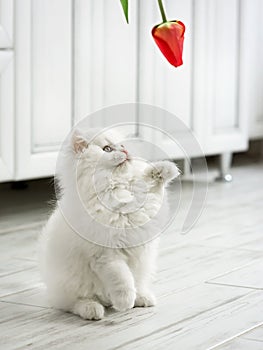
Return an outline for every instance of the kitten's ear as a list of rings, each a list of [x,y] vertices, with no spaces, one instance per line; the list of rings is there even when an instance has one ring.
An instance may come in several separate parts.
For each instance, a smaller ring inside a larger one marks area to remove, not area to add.
[[[73,132],[72,137],[72,146],[75,152],[76,153],[80,153],[84,151],[88,146],[88,143],[84,135],[79,129],[75,129]]]

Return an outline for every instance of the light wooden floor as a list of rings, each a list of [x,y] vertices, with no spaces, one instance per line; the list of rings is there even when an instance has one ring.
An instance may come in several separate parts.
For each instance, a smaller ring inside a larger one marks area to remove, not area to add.
[[[182,237],[173,226],[163,235],[160,252],[158,277],[154,287],[158,300],[157,307],[145,309],[137,308],[127,312],[119,313],[109,310],[104,320],[93,322],[85,321],[73,315],[56,311],[49,307],[40,281],[35,258],[36,241],[41,225],[47,216],[48,208],[45,201],[52,196],[47,184],[36,182],[30,185],[29,189],[22,191],[10,191],[8,185],[1,185],[0,230],[0,349],[83,349],[87,350],[114,349],[170,349],[186,350],[212,349],[263,350],[263,166],[262,162],[243,162],[232,170],[234,180],[231,184],[211,183],[204,212],[196,225],[189,234]],[[191,187],[190,183],[184,183],[183,199],[187,200]]]

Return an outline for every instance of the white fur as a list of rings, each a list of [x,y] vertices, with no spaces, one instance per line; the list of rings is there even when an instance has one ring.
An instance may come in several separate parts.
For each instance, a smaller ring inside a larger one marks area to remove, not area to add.
[[[166,161],[150,164],[128,160],[123,148],[109,132],[96,135],[97,130],[91,130],[84,134],[79,131],[74,132],[63,149],[58,174],[62,193],[59,204],[49,219],[42,233],[39,246],[40,268],[47,288],[47,292],[53,306],[76,314],[85,319],[101,319],[104,314],[104,306],[112,306],[117,310],[126,310],[136,306],[145,307],[155,305],[155,298],[149,288],[155,268],[158,240],[155,233],[161,230],[162,221],[168,210],[164,189],[165,185],[179,174],[176,164]],[[109,153],[103,151],[104,145],[112,145],[115,150]],[[81,208],[76,195],[76,186],[78,195],[86,211]],[[89,235],[87,236],[75,232],[83,229]],[[72,221],[77,225],[77,229],[71,225]]]

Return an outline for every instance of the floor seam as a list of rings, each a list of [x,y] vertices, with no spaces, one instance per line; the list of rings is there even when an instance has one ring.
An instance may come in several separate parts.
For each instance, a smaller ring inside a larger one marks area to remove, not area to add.
[[[228,338],[221,342],[206,349],[207,350],[212,350],[217,348],[223,345],[228,343],[233,340],[241,336],[242,335],[247,333],[258,327],[259,327],[263,325],[263,322],[260,323],[249,328],[243,331],[238,333],[233,336]]]
[[[206,284],[220,285],[224,286],[228,287],[227,286],[231,287],[244,288],[254,290],[258,290],[258,291],[262,290],[263,292],[263,287],[261,288],[253,287],[249,286],[237,285],[228,283],[224,283],[216,282],[205,281]]]
[[[0,299],[0,303],[11,304],[26,306],[37,307],[35,308],[49,309],[53,309],[52,307],[44,306],[37,305],[33,304],[26,303],[22,303],[10,301],[5,301]]]

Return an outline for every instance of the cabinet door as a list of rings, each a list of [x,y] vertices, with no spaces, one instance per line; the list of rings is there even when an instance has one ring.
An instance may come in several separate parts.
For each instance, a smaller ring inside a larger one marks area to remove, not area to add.
[[[5,181],[12,180],[14,175],[14,125],[13,121],[14,115],[14,99],[13,88],[14,90],[13,79],[13,53],[12,49],[13,41],[13,34],[12,30],[13,26],[13,0],[0,0],[0,181]]]
[[[14,126],[13,119],[13,102],[14,104],[13,95],[13,52],[5,50],[0,50],[0,181],[7,181],[12,179],[14,175],[14,152],[13,154],[14,135],[13,130]]]
[[[130,24],[126,23],[121,7],[120,1],[112,0],[97,0],[95,1],[75,0],[75,53],[74,57],[75,69],[75,91],[74,100],[75,122],[102,108],[136,101],[137,75],[137,52],[136,48],[137,32],[137,1],[130,1]],[[110,125],[109,114],[104,117],[97,114],[95,120],[91,118],[90,125],[94,127]],[[124,113],[120,118],[118,122],[123,122],[128,121]]]
[[[140,13],[139,52],[139,98],[140,102],[158,106],[174,114],[179,118],[183,120],[186,125],[191,126],[191,84],[192,62],[192,18],[193,2],[190,0],[167,0],[165,3],[167,18],[173,20],[180,20],[186,25],[185,42],[183,56],[184,65],[176,68],[170,65],[159,50],[152,37],[151,31],[154,26],[162,22],[157,2],[150,3],[146,1],[140,1]]]
[[[71,0],[21,0],[16,2],[16,85],[16,180],[48,176],[54,174],[57,153],[61,142],[71,128],[73,104],[72,99],[72,47],[73,9]]]
[[[192,85],[193,63],[193,10],[194,2],[190,0],[166,0],[165,5],[167,18],[171,20],[180,20],[186,25],[183,59],[184,64],[176,68],[168,63],[159,50],[152,37],[151,31],[154,26],[162,22],[160,13],[157,2],[150,3],[146,1],[140,1],[140,24],[138,52],[139,55],[138,94],[140,102],[148,105],[160,107],[164,112],[160,110],[153,111],[148,113],[144,112],[140,113],[139,118],[140,122],[157,127],[158,130],[140,126],[140,133],[147,139],[160,146],[169,156],[182,156],[182,152],[179,148],[169,144],[169,139],[165,136],[165,132],[169,132],[173,136],[177,134],[178,123],[173,121],[175,116],[188,128],[193,129],[192,110]]]
[[[150,124],[154,119],[154,124],[168,133],[177,140],[187,146],[190,150],[188,156],[198,156],[202,147],[204,154],[210,154],[231,151],[244,150],[247,146],[247,114],[244,107],[245,83],[240,74],[244,68],[244,62],[245,48],[242,42],[243,29],[241,24],[246,21],[245,12],[241,8],[241,0],[200,0],[192,1],[184,0],[172,1],[167,0],[165,4],[168,18],[182,20],[186,26],[184,51],[183,58],[184,62],[183,66],[176,68],[169,65],[158,50],[152,40],[150,30],[153,25],[161,22],[158,7],[150,7],[147,2],[140,2],[141,23],[140,28],[140,44],[139,91],[140,101],[149,104],[159,106],[172,113],[176,118],[163,119],[161,114],[157,113],[156,117],[141,115],[140,120]],[[153,132],[152,139],[166,150],[170,157],[181,157],[182,153],[177,146],[173,147],[167,136],[160,137]],[[190,132],[180,126],[179,119],[194,133],[201,146],[197,152]]]
[[[246,87],[241,75],[244,68],[244,55],[246,55],[245,48],[242,43],[243,29],[243,25],[246,21],[246,15],[241,6],[242,2],[239,0],[197,0],[194,13],[194,30],[195,34],[194,55],[194,73],[193,116],[195,123],[195,128],[200,136],[200,141],[206,154],[244,150],[247,146],[247,116],[244,107],[244,97],[246,93]]]
[[[243,107],[249,118],[249,135],[251,139],[263,138],[263,61],[263,28],[262,24],[263,18],[263,0],[246,0],[242,2],[242,10],[245,15],[246,20],[242,22],[242,27],[243,67],[241,74],[244,86],[246,87],[244,95]]]
[[[12,48],[13,46],[13,0],[0,0],[0,49],[3,48],[3,49]]]

